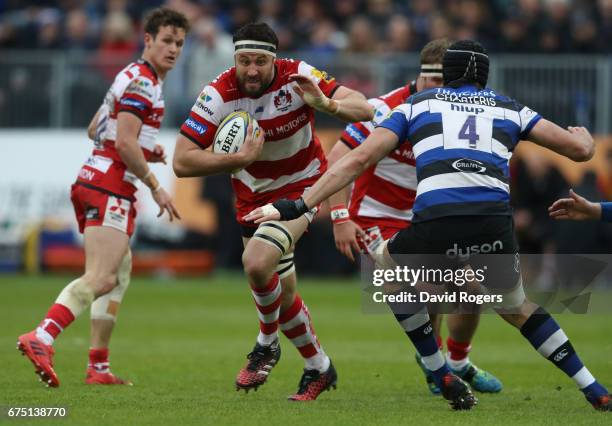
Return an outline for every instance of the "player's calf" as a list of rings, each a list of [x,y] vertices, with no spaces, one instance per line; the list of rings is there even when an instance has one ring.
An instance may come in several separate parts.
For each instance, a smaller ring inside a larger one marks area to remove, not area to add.
[[[526,300],[520,308],[511,316],[502,315],[507,321],[520,326],[520,332],[541,355],[552,363],[574,381],[589,403],[598,410],[607,411],[611,410],[610,398],[608,390],[598,382],[582,362],[565,333],[547,311],[540,307],[527,316],[528,309],[524,306],[536,306]]]

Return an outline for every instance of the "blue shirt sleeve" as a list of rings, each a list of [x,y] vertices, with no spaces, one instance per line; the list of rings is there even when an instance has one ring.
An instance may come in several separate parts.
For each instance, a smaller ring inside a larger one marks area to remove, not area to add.
[[[612,202],[602,202],[601,205],[601,220],[607,222],[612,222]]]
[[[376,126],[377,128],[380,127],[385,128],[391,131],[397,135],[399,145],[403,144],[407,138],[409,125],[408,124],[408,118],[403,110],[399,107],[391,111],[391,112],[386,119]]]

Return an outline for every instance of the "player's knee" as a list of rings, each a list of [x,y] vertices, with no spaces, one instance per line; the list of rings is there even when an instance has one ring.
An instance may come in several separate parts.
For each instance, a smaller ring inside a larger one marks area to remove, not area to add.
[[[245,273],[251,282],[255,284],[260,283],[264,284],[273,271],[273,267],[272,263],[265,254],[255,252],[255,251],[250,250],[244,252],[242,260]]]
[[[91,287],[95,295],[95,297],[99,297],[110,292],[118,285],[117,274],[115,273],[107,273],[103,274],[91,273],[85,276],[86,280]]]

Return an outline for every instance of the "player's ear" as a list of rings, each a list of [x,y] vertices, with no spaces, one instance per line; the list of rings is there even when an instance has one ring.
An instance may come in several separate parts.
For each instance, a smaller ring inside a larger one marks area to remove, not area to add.
[[[150,46],[153,42],[154,41],[154,37],[149,33],[145,33],[144,36],[144,40],[145,46],[146,48],[150,48]]]

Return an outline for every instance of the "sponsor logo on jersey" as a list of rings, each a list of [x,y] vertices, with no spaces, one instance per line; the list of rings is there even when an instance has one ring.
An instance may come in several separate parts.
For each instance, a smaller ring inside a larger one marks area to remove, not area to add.
[[[291,106],[292,101],[292,97],[291,93],[287,90],[286,91],[281,89],[275,97],[273,101],[276,108],[280,111],[287,111]]]
[[[471,255],[491,253],[496,252],[503,249],[503,243],[501,240],[497,240],[492,243],[484,243],[480,245],[474,245],[465,247],[461,247],[456,243],[450,248],[446,252],[446,256],[451,259],[457,259],[464,260],[468,259]]]
[[[307,113],[303,113],[296,118],[280,126],[276,126],[276,133],[279,134],[286,133],[298,127],[303,123],[308,121],[308,115]]]
[[[132,107],[137,109],[139,110],[143,110],[147,107],[146,106],[143,102],[137,100],[126,98],[124,98],[120,100],[120,104],[126,106]]]
[[[464,158],[457,160],[452,163],[452,167],[456,170],[460,172],[469,173],[484,173],[486,170],[486,166],[482,162],[470,159]]]
[[[127,89],[126,90],[125,94],[131,93],[135,94],[140,95],[147,98],[152,98],[153,95],[152,95],[151,91],[140,88],[142,87],[135,86],[131,86]]]
[[[195,105],[198,111],[201,112],[208,114],[210,116],[212,116],[214,113],[215,112],[208,107],[209,106],[204,105],[204,103],[199,100],[197,100]]]
[[[255,111],[254,113],[257,114],[263,113],[264,109],[264,107],[263,106],[259,106]]]
[[[85,215],[87,220],[94,220],[99,218],[99,212],[98,208],[92,207],[91,207],[86,210],[86,215]]]
[[[210,101],[211,99],[212,101],[212,97],[208,95],[204,90],[200,95],[199,98],[199,100],[205,103]]]
[[[125,91],[126,94],[131,93],[137,94],[151,100],[154,96],[154,89],[151,83],[147,80],[135,79],[128,86]]]
[[[347,134],[357,142],[360,144],[366,139],[365,135],[364,135],[352,124],[348,126],[347,125],[346,130]]]
[[[207,129],[208,129],[206,125],[199,123],[194,120],[190,118],[188,118],[185,123],[188,127],[194,130],[200,136],[206,133]]]
[[[463,105],[459,105],[451,103],[451,111],[466,112],[477,114],[482,113],[486,110],[485,109],[481,107]]]
[[[495,94],[491,91],[481,91],[473,93],[471,92],[455,92],[445,88],[437,88],[436,91],[435,98],[442,101],[475,104],[490,106],[496,106],[497,102],[494,98]]]
[[[95,172],[92,171],[84,168],[82,168],[79,172],[79,178],[84,180],[91,181],[93,180],[95,176]]]
[[[311,71],[311,75],[318,79],[318,80],[322,80],[327,83],[328,83],[334,80],[334,77],[328,75],[325,71],[321,71],[315,68],[314,67]]]

